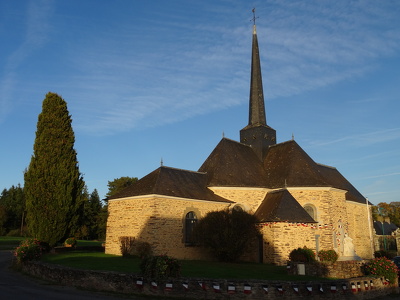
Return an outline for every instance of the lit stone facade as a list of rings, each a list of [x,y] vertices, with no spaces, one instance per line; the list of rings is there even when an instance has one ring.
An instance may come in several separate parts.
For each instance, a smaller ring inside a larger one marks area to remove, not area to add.
[[[238,204],[250,212],[254,212],[265,196],[269,189],[229,188],[211,188],[215,193],[235,202],[231,204],[152,195],[111,200],[109,202],[109,215],[107,227],[106,253],[121,255],[119,237],[124,236],[133,236],[139,241],[146,241],[150,243],[155,254],[167,254],[180,259],[212,259],[198,247],[186,246],[184,239],[185,215],[192,210],[198,218],[203,217],[207,212],[226,209]],[[286,264],[290,251],[296,248],[305,246],[315,251],[335,249],[343,257],[343,238],[346,233],[353,239],[354,247],[357,255],[365,259],[372,259],[373,252],[370,237],[370,230],[367,205],[351,202],[345,200],[345,192],[336,188],[288,188],[289,191],[302,206],[311,205],[315,208],[317,224],[309,224],[278,222],[260,224],[263,240],[262,259],[264,263]],[[257,262],[261,260],[259,256],[260,250],[256,244],[253,253],[248,253],[244,259]]]
[[[190,246],[186,246],[184,241],[185,219],[186,214],[191,211],[195,212],[196,216],[200,218],[210,211],[221,210],[227,207],[227,203],[211,203],[207,201],[202,201],[190,199],[183,199],[154,195],[149,195],[145,197],[134,197],[125,199],[109,201],[109,215],[107,223],[106,248],[106,253],[119,255],[121,254],[119,237],[124,236],[134,237],[139,241],[150,242],[154,254],[158,255],[167,254],[182,259],[196,259],[207,258],[204,252],[197,247]]]

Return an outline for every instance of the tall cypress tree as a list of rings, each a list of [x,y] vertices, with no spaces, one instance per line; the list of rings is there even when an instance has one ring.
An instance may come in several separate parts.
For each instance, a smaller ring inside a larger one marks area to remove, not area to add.
[[[77,226],[83,203],[82,194],[84,182],[79,169],[76,152],[74,148],[75,137],[72,127],[72,120],[67,108],[67,103],[59,95],[49,92],[44,99],[41,112],[38,117],[36,136],[30,163],[24,177],[25,182],[24,189],[26,199],[27,223],[30,234],[42,241],[48,242],[52,246],[67,237]]]

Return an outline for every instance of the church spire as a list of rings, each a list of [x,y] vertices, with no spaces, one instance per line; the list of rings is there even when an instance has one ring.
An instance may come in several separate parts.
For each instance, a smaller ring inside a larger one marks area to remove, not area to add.
[[[276,144],[276,134],[275,130],[267,125],[266,119],[263,88],[262,79],[260,58],[256,28],[255,20],[258,18],[255,15],[255,9],[253,9],[253,25],[252,48],[251,68],[250,85],[249,110],[249,121],[247,126],[240,131],[240,141],[245,144],[250,145],[260,159],[263,160],[268,149],[272,145]]]
[[[252,49],[251,72],[249,111],[249,125],[266,125],[266,121],[263,89],[260,58],[259,51],[257,35],[256,31],[255,18],[255,9],[252,10],[254,15],[253,20],[254,24],[253,26]]]

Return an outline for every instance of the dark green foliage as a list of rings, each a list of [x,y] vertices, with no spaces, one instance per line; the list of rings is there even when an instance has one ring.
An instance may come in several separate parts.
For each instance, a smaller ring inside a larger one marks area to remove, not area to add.
[[[141,262],[140,267],[142,274],[145,278],[157,280],[161,280],[169,278],[176,278],[180,276],[181,265],[180,265],[179,261],[174,258],[170,257],[166,255],[159,256],[148,256],[144,258]]]
[[[371,275],[379,277],[384,277],[384,278],[389,280],[391,282],[389,283],[394,283],[396,279],[398,276],[398,269],[395,263],[385,257],[379,257],[369,261],[364,267],[364,271],[366,275]]]
[[[71,238],[68,238],[64,241],[64,245],[68,245],[72,247],[75,247],[77,243],[77,240],[73,237],[69,237]]]
[[[310,249],[306,247],[302,247],[304,248],[299,248],[292,250],[289,256],[290,260],[294,262],[314,262],[315,260],[315,253]]]
[[[142,259],[143,259],[152,255],[153,252],[150,243],[141,241],[137,241],[136,244],[136,254]]]
[[[79,169],[76,152],[74,148],[75,137],[72,127],[72,121],[68,111],[66,102],[59,96],[53,93],[48,93],[42,104],[42,111],[38,117],[37,129],[32,158],[24,177],[25,181],[24,189],[26,200],[27,215],[26,219],[30,234],[34,237],[46,242],[53,246],[58,242],[62,241],[77,229],[83,206],[82,192],[84,187],[84,182]]]
[[[194,230],[194,236],[197,243],[209,249],[216,258],[221,261],[232,262],[238,261],[243,254],[253,246],[252,244],[260,234],[260,232],[257,226],[257,218],[253,215],[241,210],[225,210],[219,211],[209,212],[204,218],[200,219]]]
[[[106,229],[108,214],[108,205],[104,205],[101,209],[97,217],[97,233],[98,239],[103,240],[105,240],[106,234]]]
[[[388,203],[383,202],[376,205],[375,205],[371,207],[373,220],[378,221],[386,221],[394,224],[399,227],[400,227],[400,202],[392,202],[388,204]]]
[[[22,241],[19,246],[15,249],[14,254],[16,258],[18,263],[20,263],[26,261],[34,260],[38,260],[41,258],[42,254],[42,248],[41,243],[39,240],[30,238]]]
[[[90,240],[99,239],[99,230],[100,226],[103,226],[102,221],[100,215],[102,211],[102,203],[96,189],[89,195],[87,191],[86,186],[83,195],[84,195],[83,200],[84,198],[83,213],[79,222],[79,229],[75,232],[74,236],[78,237],[80,239],[88,239]]]
[[[337,261],[338,257],[338,256],[337,252],[331,249],[332,250],[320,250],[318,253],[318,258],[323,262],[331,262],[333,263]]]
[[[121,254],[125,257],[134,256],[135,248],[135,237],[127,236],[121,236],[120,238],[119,236]]]
[[[137,182],[138,178],[136,177],[130,177],[124,176],[126,177],[122,177],[112,180],[114,181],[108,181],[108,186],[109,190],[107,194],[106,193],[106,198],[110,197],[114,195],[120,191],[133,184]]]
[[[25,200],[23,188],[19,185],[17,186],[13,186],[7,190],[8,189],[3,190],[0,196],[0,234],[5,234],[13,230],[13,231],[18,230],[21,236],[21,225],[24,214],[25,204]]]

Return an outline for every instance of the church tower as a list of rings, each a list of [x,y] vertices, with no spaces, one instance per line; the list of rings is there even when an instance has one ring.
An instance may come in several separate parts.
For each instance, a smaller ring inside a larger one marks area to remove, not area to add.
[[[251,73],[249,105],[249,124],[240,131],[240,142],[245,144],[250,145],[262,162],[269,147],[276,144],[276,131],[267,125],[266,120],[265,108],[263,90],[260,59],[255,21],[255,15],[253,19],[254,23],[253,27],[252,48]]]

